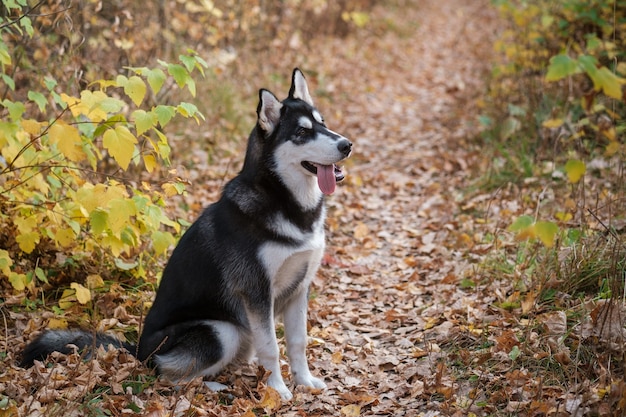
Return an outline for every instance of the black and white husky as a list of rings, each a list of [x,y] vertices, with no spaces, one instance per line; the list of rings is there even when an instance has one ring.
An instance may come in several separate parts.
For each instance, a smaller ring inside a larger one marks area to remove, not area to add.
[[[217,374],[230,362],[256,357],[260,365],[271,372],[268,383],[286,400],[293,397],[282,378],[274,320],[279,313],[283,315],[288,355],[295,384],[324,389],[324,382],[310,373],[306,357],[308,288],[319,267],[325,245],[324,219],[325,215],[324,194],[331,194],[343,175],[337,163],[350,156],[352,145],[349,140],[327,128],[319,111],[315,108],[302,72],[295,68],[288,97],[282,103],[269,90],[259,90],[258,121],[249,138],[242,171],[226,185],[219,200],[208,207],[183,235],[164,270],[154,303],[146,318],[138,347],[121,343],[108,335],[96,335],[95,344],[111,344],[125,347],[143,360],[152,359],[159,373],[174,381]],[[81,330],[50,330],[43,333],[25,348],[21,365],[27,366],[55,351],[71,352],[69,344],[84,348],[94,345],[94,334]]]

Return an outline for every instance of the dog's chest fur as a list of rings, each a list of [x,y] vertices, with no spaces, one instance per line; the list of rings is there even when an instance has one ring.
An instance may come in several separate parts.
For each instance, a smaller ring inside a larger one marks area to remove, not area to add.
[[[275,240],[266,242],[259,247],[258,255],[270,280],[272,288],[272,296],[274,300],[287,297],[301,288],[308,287],[321,260],[325,246],[324,219],[324,209],[310,231],[304,231],[281,215],[276,215],[269,226],[279,236],[286,239],[282,241]]]

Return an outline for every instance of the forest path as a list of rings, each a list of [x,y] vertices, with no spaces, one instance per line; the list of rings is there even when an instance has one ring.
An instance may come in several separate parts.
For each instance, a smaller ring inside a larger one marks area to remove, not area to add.
[[[312,336],[325,342],[312,350],[311,361],[329,382],[329,391],[307,399],[307,412],[329,415],[337,412],[337,395],[341,403],[360,407],[362,415],[416,415],[416,411],[451,413],[467,394],[455,377],[441,346],[453,343],[452,329],[463,323],[482,322],[488,301],[478,294],[468,294],[459,284],[469,267],[466,243],[470,233],[459,208],[469,174],[466,139],[476,132],[476,98],[485,93],[484,79],[490,67],[496,18],[487,1],[427,0],[414,5],[375,11],[371,19],[389,30],[339,39],[323,45],[322,71],[332,84],[324,85],[332,96],[331,110],[321,107],[330,126],[352,138],[356,151],[346,167],[347,181],[329,200],[327,266],[322,269],[317,297],[311,309]]]
[[[464,415],[470,408],[469,389],[479,390],[461,375],[479,375],[481,365],[473,361],[480,350],[473,349],[462,374],[454,364],[459,346],[480,346],[482,341],[473,331],[491,320],[494,288],[466,291],[461,284],[475,261],[483,258],[474,248],[475,219],[463,212],[463,192],[470,178],[472,158],[468,139],[476,134],[477,99],[485,93],[484,76],[490,68],[496,16],[488,0],[397,0],[395,6],[374,7],[369,24],[344,38],[320,37],[305,45],[267,51],[263,68],[247,65],[242,55],[240,94],[256,101],[256,95],[247,93],[267,84],[249,74],[288,73],[295,64],[303,68],[314,98],[330,127],[354,141],[354,155],[345,163],[346,179],[328,200],[327,252],[311,292],[309,361],[314,373],[325,380],[329,388],[315,393],[296,387],[293,401],[281,404],[261,382],[257,367],[231,367],[216,378],[230,389],[214,394],[197,378],[181,389],[154,377],[133,356],[118,350],[104,353],[92,361],[62,360],[53,368],[42,365],[23,370],[15,365],[19,349],[36,328],[53,318],[55,314],[18,310],[21,300],[14,297],[8,317],[17,324],[11,327],[10,355],[3,360],[7,371],[0,375],[0,383],[16,406],[0,402],[0,415],[51,415],[129,415],[140,411],[144,416],[229,415],[328,416],[369,416]],[[190,123],[175,140],[172,159],[190,184],[183,204],[169,204],[170,214],[190,220],[219,196],[221,186],[241,167],[245,139],[219,143],[209,141],[210,122],[200,128]],[[126,326],[138,326],[143,317],[131,315],[140,299],[149,302],[154,294],[116,290],[99,296],[95,310],[111,313],[101,322],[106,328],[119,320]],[[211,146],[223,146],[226,151],[210,156]],[[286,360],[283,370],[290,383]]]

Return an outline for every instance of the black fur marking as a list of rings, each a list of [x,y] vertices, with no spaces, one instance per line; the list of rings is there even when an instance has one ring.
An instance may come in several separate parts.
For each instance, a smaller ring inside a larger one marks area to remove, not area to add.
[[[27,345],[22,354],[22,358],[20,364],[21,367],[29,367],[33,365],[35,360],[42,361],[46,359],[51,353],[57,351],[64,354],[71,354],[74,350],[71,345],[77,346],[79,352],[84,352],[86,358],[91,358],[91,350],[95,347],[112,345],[116,348],[124,348],[133,354],[135,351],[135,346],[129,343],[123,342],[114,337],[101,333],[95,333],[80,329],[72,330],[49,330],[42,333],[34,340]]]

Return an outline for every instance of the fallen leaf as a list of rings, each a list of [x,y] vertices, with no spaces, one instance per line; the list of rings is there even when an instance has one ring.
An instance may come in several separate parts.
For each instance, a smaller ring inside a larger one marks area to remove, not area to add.
[[[341,408],[341,413],[343,416],[350,417],[356,417],[360,416],[361,410],[361,406],[354,404],[350,404],[352,405],[348,405]]]

